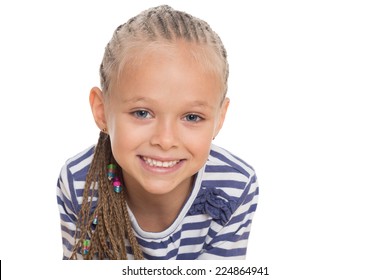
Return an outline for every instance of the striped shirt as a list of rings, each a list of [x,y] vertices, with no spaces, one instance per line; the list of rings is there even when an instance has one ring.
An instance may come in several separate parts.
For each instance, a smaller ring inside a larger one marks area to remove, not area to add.
[[[256,209],[259,189],[255,172],[247,163],[216,145],[212,145],[207,162],[198,173],[191,193],[176,219],[170,227],[161,232],[145,232],[138,224],[129,207],[128,210],[134,231],[146,259],[157,260],[182,260],[199,259],[203,260],[234,259],[245,259],[249,234],[253,217]],[[74,242],[73,237],[76,229],[77,215],[81,208],[83,192],[86,177],[94,152],[94,145],[67,161],[61,171],[57,186],[57,198],[60,214],[63,249],[63,259],[69,259]],[[133,259],[133,255],[128,252],[128,259]]]

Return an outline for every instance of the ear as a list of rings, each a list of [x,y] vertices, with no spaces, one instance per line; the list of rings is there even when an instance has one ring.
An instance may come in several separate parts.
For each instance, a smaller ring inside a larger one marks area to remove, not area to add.
[[[107,123],[105,115],[104,103],[104,99],[102,91],[98,88],[97,87],[93,87],[90,92],[89,99],[89,101],[94,119],[96,124],[100,130],[106,129],[107,127]]]
[[[225,98],[222,104],[220,109],[218,122],[216,128],[215,128],[213,137],[215,138],[218,134],[222,127],[225,119],[226,113],[230,103],[230,99],[229,98]]]

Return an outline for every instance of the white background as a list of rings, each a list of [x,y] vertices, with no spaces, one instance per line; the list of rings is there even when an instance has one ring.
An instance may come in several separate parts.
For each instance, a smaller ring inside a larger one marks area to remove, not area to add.
[[[87,269],[75,263],[75,271],[62,261],[62,246],[55,190],[60,169],[66,159],[96,142],[98,133],[89,109],[88,96],[91,87],[99,84],[98,69],[105,46],[117,26],[147,8],[165,3],[206,20],[221,37],[228,51],[231,72],[228,93],[231,103],[225,125],[215,142],[243,158],[257,170],[260,186],[260,199],[251,234],[246,262],[228,264],[268,266],[271,275],[267,279],[389,279],[390,275],[390,144],[390,10],[387,1],[250,1],[246,0],[236,1],[41,1],[2,1],[0,5],[0,95],[1,139],[0,254],[2,273],[10,279],[19,279],[23,276],[42,276],[48,274],[60,279],[105,275],[113,279],[120,274],[123,264],[112,263]]]

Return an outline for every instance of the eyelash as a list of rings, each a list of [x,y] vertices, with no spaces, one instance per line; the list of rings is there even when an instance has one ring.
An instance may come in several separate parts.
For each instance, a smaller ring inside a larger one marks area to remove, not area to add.
[[[151,116],[150,112],[149,112],[146,110],[138,110],[133,112],[130,114],[139,119],[147,119],[151,118]],[[140,116],[141,112],[143,114],[147,113],[145,114],[149,114],[147,115],[150,117]]]
[[[151,113],[147,110],[138,110],[130,113],[132,115],[138,119],[149,119],[153,117]],[[204,120],[204,118],[196,114],[192,113],[185,115],[183,119],[186,121],[193,123],[197,123],[203,120]],[[193,119],[192,120],[188,118],[196,118],[195,120]],[[144,115],[147,114],[147,116]]]
[[[184,119],[188,120],[186,121],[197,123],[205,119],[200,116],[196,114],[189,114],[185,116]],[[188,117],[194,117],[197,119],[195,120],[189,120]]]

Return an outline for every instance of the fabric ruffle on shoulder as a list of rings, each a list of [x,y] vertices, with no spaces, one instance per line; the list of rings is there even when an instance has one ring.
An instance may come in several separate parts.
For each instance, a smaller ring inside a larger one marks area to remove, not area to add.
[[[233,213],[236,209],[237,202],[220,189],[216,188],[208,188],[202,187],[199,192],[192,205],[188,213],[189,215],[208,214],[221,225],[225,225],[230,219]]]

